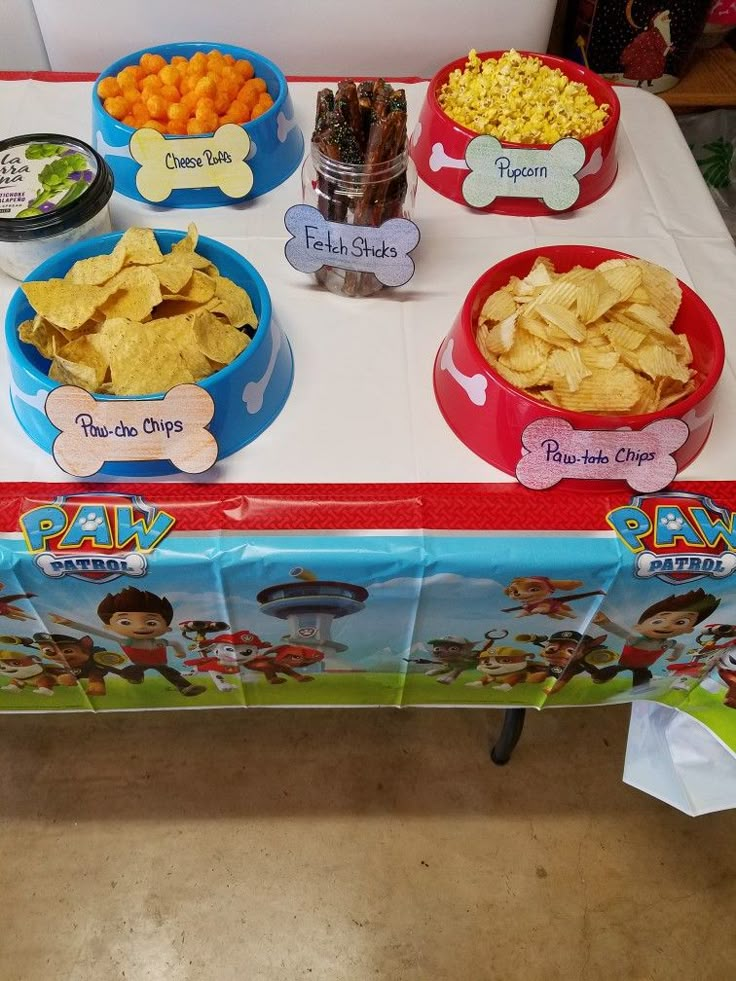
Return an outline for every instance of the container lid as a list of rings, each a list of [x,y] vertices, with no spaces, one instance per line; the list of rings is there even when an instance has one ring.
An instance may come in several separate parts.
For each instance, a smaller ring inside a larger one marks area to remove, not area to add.
[[[102,210],[109,201],[113,188],[112,172],[100,155],[86,143],[71,137],[55,134],[40,133],[23,135],[0,141],[0,241],[21,241],[59,233],[82,225]]]

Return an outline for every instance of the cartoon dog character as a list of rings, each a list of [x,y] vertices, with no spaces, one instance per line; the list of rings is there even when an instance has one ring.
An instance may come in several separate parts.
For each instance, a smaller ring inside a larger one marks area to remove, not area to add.
[[[28,654],[21,654],[5,649],[0,649],[0,675],[10,679],[9,684],[1,688],[0,691],[7,693],[15,693],[27,688],[37,695],[52,696],[54,688],[59,685],[66,686],[72,686],[76,684],[75,680],[64,668],[48,666],[42,663],[39,657]]]
[[[521,601],[521,605],[510,608],[502,609],[503,613],[518,612],[518,617],[541,615],[557,620],[575,618],[576,614],[568,604],[572,600],[581,599],[605,594],[600,590],[558,597],[552,595],[559,590],[574,589],[582,585],[582,581],[573,579],[551,579],[545,576],[524,576],[513,579],[503,592],[512,599]]]
[[[265,649],[269,649],[270,645],[251,632],[245,630],[226,634],[219,634],[199,648],[199,656],[185,659],[184,664],[191,670],[183,673],[207,673],[219,692],[229,692],[237,690],[237,686],[227,681],[227,676],[239,675],[241,666],[247,666],[250,659]]]
[[[21,599],[29,599],[34,598],[37,594],[29,593],[12,594],[0,595],[0,617],[4,617],[16,621],[24,621],[33,619],[33,615],[28,613],[15,605],[14,601]],[[4,589],[4,584],[0,581],[0,590]]]
[[[449,636],[441,638],[430,640],[426,644],[432,648],[432,658],[406,658],[411,663],[432,665],[425,673],[428,676],[435,676],[438,683],[449,685],[456,681],[464,671],[477,669],[480,653],[474,650],[477,642],[458,636]]]
[[[272,646],[264,645],[265,649],[242,665],[245,669],[262,673],[269,684],[284,684],[289,677],[298,682],[310,682],[316,680],[312,676],[300,674],[297,669],[308,667],[324,660],[324,654],[315,648],[288,643]],[[283,674],[288,677],[279,677]]]
[[[59,667],[63,673],[58,677],[61,684],[75,684],[81,679],[87,679],[86,693],[91,696],[106,696],[105,674],[110,673],[119,674],[114,665],[126,663],[126,659],[121,655],[96,646],[89,634],[79,638],[64,634],[54,634],[39,632],[30,637],[12,636],[0,636],[0,643],[9,643],[35,650]]]
[[[727,688],[723,705],[736,709],[736,625],[726,624],[710,624],[695,638],[700,650],[695,651],[690,662],[669,665],[668,670],[678,674],[678,679],[673,688],[689,688],[688,680],[702,677],[715,667],[720,678]]]
[[[524,634],[515,636],[518,642],[531,643],[540,647],[543,664],[537,666],[546,670],[546,676],[557,679],[548,694],[554,694],[563,689],[574,676],[585,673],[590,675],[594,683],[602,683],[608,678],[600,676],[603,670],[602,666],[616,660],[616,654],[604,646],[608,635],[591,636],[572,630],[563,630],[548,636]]]
[[[530,670],[531,656],[525,651],[509,646],[496,646],[495,642],[508,636],[507,630],[485,632],[486,645],[479,651],[477,669],[482,677],[478,680],[465,683],[467,687],[481,688],[490,685],[497,690],[508,691],[521,682],[535,683],[543,681],[547,676],[547,669],[539,667]]]

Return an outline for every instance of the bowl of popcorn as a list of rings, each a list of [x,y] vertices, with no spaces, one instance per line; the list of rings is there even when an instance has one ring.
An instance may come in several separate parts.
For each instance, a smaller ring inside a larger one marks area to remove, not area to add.
[[[716,388],[724,366],[724,343],[717,321],[700,297],[669,271],[653,263],[611,250],[583,245],[558,245],[512,255],[486,271],[474,284],[440,348],[434,365],[434,388],[439,407],[451,430],[476,454],[506,474],[515,474],[530,448],[528,434],[547,429],[553,437],[563,431],[577,446],[575,464],[591,461],[611,433],[627,436],[608,462],[622,462],[622,476],[628,464],[648,457],[647,443],[676,436],[672,455],[678,471],[690,464],[704,446],[712,426]]]
[[[92,96],[94,145],[113,171],[117,191],[130,198],[171,207],[208,207],[229,204],[266,193],[286,180],[300,165],[304,146],[303,135],[296,121],[286,79],[277,65],[258,53],[230,45],[196,42],[167,44],[130,54],[106,68],[94,83]]]
[[[139,478],[179,473],[199,473],[248,444],[270,426],[287,401],[293,377],[293,358],[287,338],[272,316],[269,290],[257,270],[240,254],[213,239],[199,237],[194,224],[186,232],[137,228],[89,239],[70,246],[36,268],[17,289],[7,309],[5,330],[11,379],[9,400],[24,433],[73,476],[111,475]]]
[[[620,112],[619,100],[610,84],[583,66],[556,56],[513,51],[472,52],[439,70],[429,84],[422,110],[411,140],[411,153],[420,177],[441,195],[480,211],[532,217],[578,209],[600,198],[611,186],[617,174],[616,138]]]

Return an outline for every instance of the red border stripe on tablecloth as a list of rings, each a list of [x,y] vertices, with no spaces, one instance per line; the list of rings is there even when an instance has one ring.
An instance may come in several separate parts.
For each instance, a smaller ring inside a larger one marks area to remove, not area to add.
[[[0,485],[0,533],[17,532],[21,514],[39,504],[51,502],[56,496],[101,493],[136,495],[174,514],[179,531],[253,530],[258,531],[406,530],[468,531],[569,531],[586,532],[609,531],[605,516],[611,509],[629,503],[634,493],[626,490],[575,490],[557,488],[542,492],[528,490],[517,484],[285,484],[78,484],[13,483]],[[736,511],[736,482],[690,482],[672,487],[712,497],[716,503]]]

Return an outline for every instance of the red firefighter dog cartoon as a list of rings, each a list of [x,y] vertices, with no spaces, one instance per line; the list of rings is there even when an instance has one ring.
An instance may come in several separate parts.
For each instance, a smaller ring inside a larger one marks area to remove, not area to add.
[[[736,625],[726,624],[711,624],[706,626],[696,639],[699,648],[691,652],[691,661],[672,664],[666,669],[679,677],[673,688],[689,688],[691,681],[701,678],[715,667],[721,680],[725,684],[727,689],[724,701],[725,706],[736,709]]]
[[[286,643],[270,646],[252,634],[255,643],[263,648],[262,652],[245,663],[243,667],[250,671],[256,671],[262,673],[269,684],[284,684],[289,677],[298,682],[310,682],[316,680],[312,676],[301,674],[295,669],[308,667],[324,660],[324,654],[315,648],[290,643]]]
[[[202,638],[196,649],[198,654],[183,661],[189,670],[185,674],[196,673],[209,675],[218,691],[225,693],[237,690],[238,686],[231,683],[228,679],[234,680],[239,677],[241,666],[245,666],[251,657],[270,646],[247,629],[230,633],[220,633],[208,640]],[[182,625],[182,634],[187,637],[188,626]],[[218,627],[228,626],[219,622]]]
[[[575,618],[576,614],[568,604],[569,601],[605,594],[600,590],[558,597],[552,595],[559,590],[574,589],[583,585],[581,581],[573,579],[554,579],[544,576],[524,576],[513,579],[503,592],[512,599],[521,601],[521,605],[501,610],[502,613],[518,612],[519,617],[541,615],[558,620],[569,618]]]

